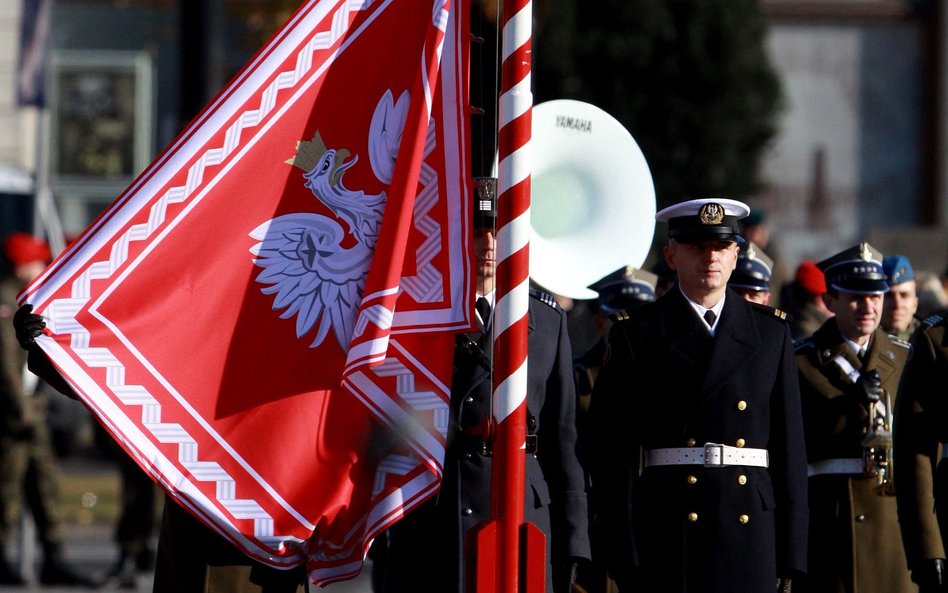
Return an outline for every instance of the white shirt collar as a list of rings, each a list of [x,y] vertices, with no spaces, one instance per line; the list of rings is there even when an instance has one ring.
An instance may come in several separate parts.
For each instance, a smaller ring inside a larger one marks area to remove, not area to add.
[[[693,308],[698,316],[713,335],[720,321],[723,308],[726,296],[726,294],[712,307],[710,309],[706,308],[699,304],[682,291],[681,292],[682,294]],[[713,326],[708,326],[707,322],[704,318],[704,313],[709,310],[714,312],[716,317]],[[681,290],[680,284],[678,289]]]

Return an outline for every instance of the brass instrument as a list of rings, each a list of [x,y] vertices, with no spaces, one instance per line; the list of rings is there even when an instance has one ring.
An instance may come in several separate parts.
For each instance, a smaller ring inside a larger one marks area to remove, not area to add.
[[[864,450],[865,472],[866,477],[875,477],[878,483],[877,494],[881,496],[894,496],[895,492],[893,483],[894,471],[892,439],[892,423],[893,419],[891,398],[888,392],[883,392],[883,399],[870,405],[868,418],[866,435],[861,444]]]
[[[640,267],[648,256],[655,230],[656,196],[651,174],[643,152],[627,129],[608,113],[591,104],[574,100],[560,99],[541,103],[533,107],[531,149],[532,161],[529,268],[531,280],[554,294],[575,299],[594,299],[599,295],[588,286],[624,265]]]

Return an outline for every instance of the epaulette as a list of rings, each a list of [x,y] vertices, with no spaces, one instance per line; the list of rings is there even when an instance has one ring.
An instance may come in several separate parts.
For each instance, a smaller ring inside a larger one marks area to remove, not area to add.
[[[530,288],[529,291],[530,296],[533,297],[551,307],[555,309],[560,308],[555,298],[552,294],[546,292],[535,288]]]
[[[897,336],[892,334],[888,334],[889,339],[893,344],[907,349],[911,348],[911,344],[907,341]]]
[[[627,320],[630,316],[627,310],[623,310],[609,315],[609,320],[614,323],[620,321]]]
[[[931,315],[927,317],[922,321],[920,325],[924,327],[932,327],[942,322],[946,315],[946,312],[942,311]]]
[[[813,337],[805,337],[798,340],[793,343],[794,353],[805,348],[813,346]]]
[[[751,303],[756,309],[769,315],[772,315],[780,319],[788,322],[792,320],[792,316],[785,311],[781,309],[757,303]]]

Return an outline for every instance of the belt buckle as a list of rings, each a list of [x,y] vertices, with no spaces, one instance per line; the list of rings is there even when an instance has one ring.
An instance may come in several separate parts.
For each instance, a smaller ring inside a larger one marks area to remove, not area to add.
[[[723,467],[724,463],[724,444],[708,443],[704,444],[704,467]],[[715,461],[715,453],[717,453],[717,457]]]

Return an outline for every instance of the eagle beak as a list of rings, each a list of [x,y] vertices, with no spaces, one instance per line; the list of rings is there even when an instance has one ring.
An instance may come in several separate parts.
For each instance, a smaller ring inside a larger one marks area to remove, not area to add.
[[[335,156],[335,163],[337,163],[334,169],[330,174],[329,180],[332,185],[336,185],[340,182],[341,178],[345,171],[354,165],[358,161],[358,156],[347,162],[344,160],[349,157],[350,153],[347,149],[339,149]]]

